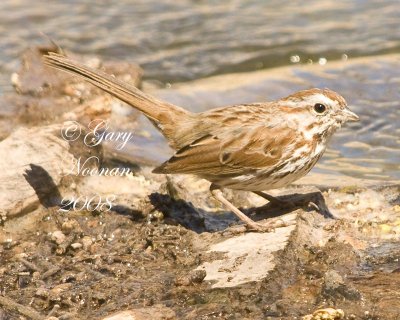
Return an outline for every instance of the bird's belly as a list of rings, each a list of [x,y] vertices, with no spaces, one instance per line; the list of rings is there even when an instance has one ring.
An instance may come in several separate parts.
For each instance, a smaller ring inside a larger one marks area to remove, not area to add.
[[[232,177],[217,178],[213,179],[207,179],[219,186],[237,190],[254,191],[260,191],[272,189],[276,189],[284,187],[299,179],[307,174],[323,154],[322,153],[310,159],[305,159],[296,163],[290,163],[284,164],[273,170],[266,170],[262,169],[249,173]]]
[[[241,175],[234,178],[230,178],[221,180],[213,181],[216,184],[222,187],[239,190],[252,191],[262,191],[272,189],[277,189],[288,185],[301,177],[305,174],[300,175],[296,174],[289,174],[286,176],[281,178],[272,176],[268,177],[260,176],[256,174],[247,174],[245,175]]]

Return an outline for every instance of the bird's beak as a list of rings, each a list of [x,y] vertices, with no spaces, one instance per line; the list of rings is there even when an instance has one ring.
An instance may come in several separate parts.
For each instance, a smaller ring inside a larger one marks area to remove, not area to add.
[[[351,111],[346,107],[343,111],[342,110],[344,116],[345,122],[355,122],[359,121],[359,117],[354,113]]]

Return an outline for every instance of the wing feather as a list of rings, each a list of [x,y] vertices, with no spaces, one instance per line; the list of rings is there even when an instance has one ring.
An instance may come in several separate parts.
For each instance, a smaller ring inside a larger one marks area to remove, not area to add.
[[[243,127],[239,130],[236,128],[234,132],[225,132],[218,134],[208,134],[188,145],[176,152],[174,156],[153,171],[156,173],[186,173],[197,174],[202,176],[217,175],[240,175],[253,170],[271,168],[282,160],[283,154],[296,139],[296,134],[293,129],[286,127],[272,127],[259,126],[251,128]]]

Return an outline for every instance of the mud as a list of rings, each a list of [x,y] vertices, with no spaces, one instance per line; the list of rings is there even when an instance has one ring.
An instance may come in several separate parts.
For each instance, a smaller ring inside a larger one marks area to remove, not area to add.
[[[343,309],[346,319],[398,319],[400,308],[398,290],[400,284],[398,239],[399,232],[390,231],[391,239],[383,240],[380,236],[371,237],[383,224],[372,225],[367,221],[357,223],[340,219],[328,219],[316,212],[306,212],[300,209],[295,228],[283,249],[274,253],[274,268],[256,281],[228,287],[213,287],[215,282],[204,280],[208,273],[195,271],[199,266],[225,257],[224,253],[212,254],[206,248],[237,236],[229,230],[197,233],[183,226],[169,214],[157,219],[145,205],[142,209],[122,212],[96,213],[85,211],[62,213],[53,208],[41,208],[3,225],[0,252],[0,279],[2,295],[34,310],[44,316],[50,313],[61,319],[96,319],[120,310],[140,308],[161,304],[174,311],[177,319],[296,319],[322,307],[331,307]],[[3,310],[3,319],[17,319],[18,313]],[[397,229],[400,217],[392,225]],[[278,229],[272,235],[280,234]]]

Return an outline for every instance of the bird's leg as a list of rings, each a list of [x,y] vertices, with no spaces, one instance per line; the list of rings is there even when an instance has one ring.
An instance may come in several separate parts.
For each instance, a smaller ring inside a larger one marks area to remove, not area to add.
[[[241,220],[245,223],[247,227],[256,231],[263,232],[267,232],[272,230],[277,227],[284,226],[283,221],[269,221],[268,223],[264,224],[257,223],[251,219],[224,197],[222,192],[220,188],[213,184],[210,187],[210,191],[214,198],[223,204],[237,216]]]

